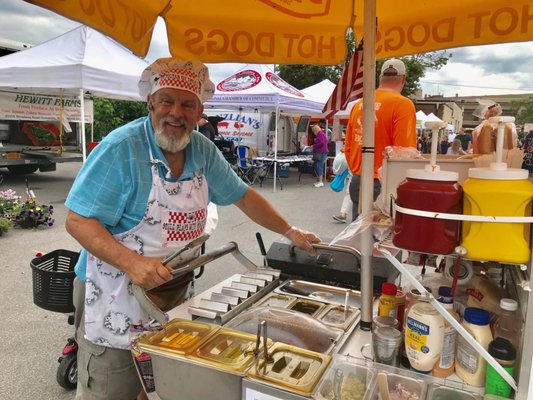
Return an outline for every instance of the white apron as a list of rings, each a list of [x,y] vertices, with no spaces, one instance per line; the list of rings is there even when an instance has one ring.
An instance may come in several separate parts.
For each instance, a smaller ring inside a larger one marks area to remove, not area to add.
[[[207,183],[201,171],[197,172],[192,180],[177,182],[168,182],[159,176],[158,163],[166,164],[159,160],[154,159],[149,140],[152,177],[152,185],[145,214],[139,224],[127,232],[113,236],[125,246],[141,255],[161,258],[182,247],[203,233],[206,224],[208,197]],[[140,306],[131,291],[131,278],[121,271],[88,253],[85,306],[85,337],[91,342],[108,347],[129,349],[129,326],[134,325],[142,325],[149,321],[150,317]],[[145,132],[148,141],[148,136],[145,122]],[[171,175],[169,170],[167,176]]]

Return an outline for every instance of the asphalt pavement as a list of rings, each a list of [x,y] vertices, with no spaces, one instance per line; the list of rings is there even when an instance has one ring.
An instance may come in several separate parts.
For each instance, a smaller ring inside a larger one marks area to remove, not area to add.
[[[0,237],[0,314],[4,323],[0,331],[0,351],[4,360],[0,363],[0,398],[4,400],[46,399],[54,400],[74,399],[74,392],[62,389],[56,382],[57,360],[68,337],[73,334],[73,328],[67,324],[67,315],[38,308],[33,302],[32,275],[30,263],[37,250],[45,254],[57,249],[79,251],[79,244],[63,229],[66,213],[64,202],[81,163],[66,163],[57,165],[57,172],[37,173],[25,176],[15,176],[4,170],[0,170],[3,180],[0,190],[13,189],[24,198],[26,191],[25,179],[39,202],[55,205],[55,224],[52,228],[32,230],[14,229]],[[289,178],[282,179],[284,189],[273,192],[273,180],[266,180],[261,188],[257,182],[253,187],[264,195],[293,225],[316,233],[323,238],[333,238],[347,225],[335,223],[331,216],[338,214],[344,193],[335,193],[327,186],[318,189],[313,186],[314,179],[309,175],[303,175],[298,182],[298,171],[291,169]],[[218,227],[206,244],[211,249],[231,241],[236,242],[242,252],[259,266],[264,262],[254,234],[260,232],[267,249],[280,236],[253,223],[235,206],[218,207],[219,221]],[[196,289],[198,293],[236,273],[243,272],[244,268],[231,256],[226,256],[207,265],[204,274],[197,282]]]

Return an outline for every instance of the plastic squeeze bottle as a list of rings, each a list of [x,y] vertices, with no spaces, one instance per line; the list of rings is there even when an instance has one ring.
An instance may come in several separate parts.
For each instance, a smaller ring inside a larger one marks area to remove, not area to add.
[[[458,335],[455,365],[455,371],[457,376],[470,385],[482,388],[485,384],[486,374],[486,362],[480,354],[460,335]],[[474,338],[483,348],[488,349],[489,344],[493,338],[491,330],[489,326],[490,320],[490,315],[488,311],[472,307],[466,307],[464,314],[464,319],[461,324]]]
[[[509,340],[501,337],[498,337],[489,343],[488,351],[501,366],[512,376],[514,372],[516,359],[516,350]],[[485,394],[493,394],[507,398],[511,397],[512,388],[489,363],[487,366],[485,390]]]
[[[457,332],[453,326],[446,320],[443,321],[445,325],[444,329],[443,348],[438,362],[434,364],[432,375],[441,378],[449,377],[454,371]],[[453,309],[453,298],[451,294],[451,287],[441,286],[438,291],[439,295],[437,299],[450,314],[458,321],[461,321]]]
[[[410,307],[407,317],[405,336],[405,347],[411,368],[418,372],[430,374],[435,364],[439,360],[442,350],[444,335],[444,319],[430,303],[423,302],[419,302]]]
[[[396,318],[397,314],[397,303],[396,301],[397,287],[394,283],[388,282],[384,282],[382,285],[382,293],[379,298],[378,305],[378,316],[390,316]]]
[[[507,298],[502,298],[500,301],[500,306],[501,310],[499,318],[496,321],[494,325],[494,338],[500,337],[509,340],[513,346],[518,351],[520,348],[520,343],[522,323],[521,315],[518,312],[518,304],[515,300]]]

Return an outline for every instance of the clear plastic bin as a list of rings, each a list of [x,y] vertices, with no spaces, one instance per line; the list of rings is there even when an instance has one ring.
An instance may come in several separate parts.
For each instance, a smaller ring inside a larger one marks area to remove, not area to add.
[[[370,367],[370,364],[352,357],[340,355],[335,355],[332,361],[313,396],[313,399],[320,400],[332,400],[336,399],[334,391],[338,391],[337,395],[343,400],[362,400],[370,387],[376,371]]]

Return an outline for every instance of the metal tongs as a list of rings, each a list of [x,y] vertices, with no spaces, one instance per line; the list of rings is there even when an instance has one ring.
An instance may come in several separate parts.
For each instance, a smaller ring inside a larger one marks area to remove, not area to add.
[[[171,274],[176,277],[186,274],[207,263],[227,254],[231,254],[247,269],[251,271],[256,270],[257,266],[240,252],[236,242],[231,242],[227,243],[203,255],[197,257],[182,259],[177,258],[184,252],[200,245],[208,239],[209,235],[203,235],[188,243],[186,246],[164,258],[161,263],[172,267]],[[168,315],[156,306],[146,295],[146,291],[154,288],[146,289],[134,284],[133,284],[132,291],[135,297],[143,309],[162,325],[165,325],[169,320]]]
[[[180,255],[187,251],[200,246],[208,240],[209,235],[205,234],[195,239],[190,242],[185,246],[181,248],[167,256],[162,259],[162,264],[169,267],[173,268],[172,275],[175,276],[179,276],[176,272],[175,266],[178,265],[180,260],[176,260]]]

